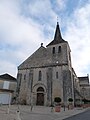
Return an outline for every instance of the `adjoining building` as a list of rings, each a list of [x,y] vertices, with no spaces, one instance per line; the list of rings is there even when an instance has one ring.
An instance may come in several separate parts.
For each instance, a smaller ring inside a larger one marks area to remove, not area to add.
[[[89,75],[82,77],[78,77],[79,79],[80,88],[80,92],[84,99],[90,100],[90,88],[89,79]]]
[[[68,103],[68,99],[72,97],[73,101],[74,104],[76,99],[81,99],[82,97],[81,93],[80,92],[79,79],[75,73],[74,69],[72,68],[71,57],[71,51],[68,42],[63,39],[60,31],[59,24],[57,21],[56,29],[54,37],[54,41],[53,39],[45,48],[42,43],[39,49],[38,49],[29,57],[20,65],[18,67],[17,82],[17,86],[18,102],[22,104],[44,105],[48,105],[48,106],[53,104],[55,96],[56,97],[60,97],[62,101],[62,104],[67,105]]]
[[[16,91],[17,82],[16,78],[15,78],[12,76],[6,73],[7,74],[0,75],[0,104],[10,104],[12,101],[12,99],[14,95],[15,89]]]

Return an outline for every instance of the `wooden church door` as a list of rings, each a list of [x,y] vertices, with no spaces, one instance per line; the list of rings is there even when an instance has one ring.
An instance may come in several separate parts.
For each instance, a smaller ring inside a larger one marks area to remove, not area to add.
[[[44,105],[44,89],[41,87],[40,86],[37,90],[37,105]]]

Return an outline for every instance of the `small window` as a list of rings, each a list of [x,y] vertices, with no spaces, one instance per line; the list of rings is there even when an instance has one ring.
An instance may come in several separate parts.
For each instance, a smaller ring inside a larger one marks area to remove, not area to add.
[[[26,75],[24,75],[24,80],[26,80]]]
[[[30,85],[30,80],[31,74],[29,73],[28,85],[29,88]]]
[[[53,47],[53,49],[52,53],[55,54],[55,47]]]
[[[21,73],[20,76],[19,87],[21,85],[22,75]]]
[[[62,52],[61,51],[61,46],[59,46],[58,49],[58,53]]]
[[[42,74],[40,70],[39,73],[38,81],[41,81],[42,77]]]
[[[71,57],[69,52],[69,59],[71,62]]]
[[[56,72],[56,79],[58,79],[58,72]]]
[[[18,81],[18,85],[20,86],[21,85],[22,75],[23,74],[18,73],[17,77]]]

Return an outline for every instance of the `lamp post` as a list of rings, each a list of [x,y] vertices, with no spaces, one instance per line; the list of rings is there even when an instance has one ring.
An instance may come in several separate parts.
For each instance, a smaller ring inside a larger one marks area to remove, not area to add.
[[[10,107],[11,97],[11,93],[9,93],[8,104],[7,113],[8,115],[10,111]]]
[[[30,108],[31,112],[33,107],[32,101],[33,103],[32,99],[33,87],[32,89],[33,85],[33,70],[30,69],[29,75],[29,79],[30,83],[29,82],[30,85],[29,86],[30,92],[29,90],[30,94],[30,106],[31,104]]]
[[[52,78],[51,80],[51,107],[52,105]]]
[[[65,112],[65,93],[66,95],[65,91],[66,87],[65,89],[65,82],[63,78],[63,97],[64,109]]]
[[[33,98],[32,94],[33,96],[33,89],[32,91],[33,81],[33,74],[30,75],[32,76],[31,83],[31,92],[30,96],[31,104],[31,112],[33,108],[33,103],[31,102],[33,102],[32,98]]]
[[[33,108],[33,104],[32,95],[32,91],[31,94],[31,112]]]

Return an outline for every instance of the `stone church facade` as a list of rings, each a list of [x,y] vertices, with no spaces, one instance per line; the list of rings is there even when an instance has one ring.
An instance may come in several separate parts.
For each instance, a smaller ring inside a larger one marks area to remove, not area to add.
[[[68,42],[63,39],[61,35],[59,24],[57,21],[57,23],[55,33],[53,41],[51,41],[45,48],[42,43],[39,49],[38,49],[29,57],[18,67],[17,81],[18,81],[17,87],[18,99],[19,103],[24,104],[42,105],[49,106],[53,104],[55,96],[56,97],[60,97],[62,101],[62,104],[68,105],[68,99],[70,98],[74,99],[73,100],[74,103],[75,101],[76,96],[77,98],[81,97],[80,95],[80,91],[78,79],[77,75],[75,73],[71,63],[71,51]]]

